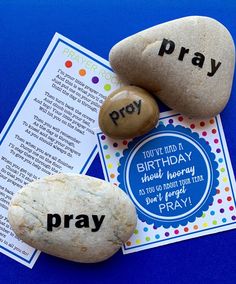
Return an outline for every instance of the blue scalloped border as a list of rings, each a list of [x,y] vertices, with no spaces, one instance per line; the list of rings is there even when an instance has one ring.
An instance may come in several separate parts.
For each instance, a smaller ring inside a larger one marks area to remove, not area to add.
[[[210,186],[208,195],[205,199],[202,206],[200,206],[199,210],[194,212],[190,215],[183,218],[179,221],[180,222],[163,220],[152,217],[146,214],[137,206],[136,206],[138,214],[140,220],[145,222],[156,227],[162,226],[165,228],[173,227],[175,228],[181,225],[185,225],[189,222],[194,222],[197,218],[202,216],[203,212],[208,211],[209,207],[213,202],[213,198],[216,193],[216,189],[219,184],[218,178],[219,176],[218,168],[218,164],[215,160],[215,154],[211,151],[211,147],[207,144],[205,139],[199,137],[198,133],[194,132],[190,129],[179,125],[175,126],[171,124],[164,126],[163,124],[159,124],[158,128],[154,128],[148,135],[141,136],[134,139],[128,143],[128,148],[124,150],[123,155],[119,160],[120,164],[118,168],[118,175],[117,179],[119,183],[120,188],[122,189],[130,196],[129,192],[126,187],[125,176],[126,178],[126,165],[129,158],[133,151],[140,143],[144,141],[148,138],[154,135],[162,133],[173,133],[181,135],[186,137],[194,141],[202,150],[206,156],[210,166],[212,174],[212,182]]]

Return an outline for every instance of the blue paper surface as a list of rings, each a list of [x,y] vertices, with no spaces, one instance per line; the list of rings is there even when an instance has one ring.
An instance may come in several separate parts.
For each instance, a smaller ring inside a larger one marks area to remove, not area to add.
[[[157,24],[181,17],[193,15],[202,15],[212,17],[223,23],[229,30],[236,42],[236,28],[235,21],[236,1],[135,1],[131,0],[119,1],[25,1],[9,1],[1,0],[0,5],[0,48],[1,52],[0,69],[0,129],[4,126],[55,32],[59,32],[106,59],[110,49],[116,42],[134,33]],[[142,283],[236,283],[235,263],[236,255],[236,230],[223,233],[183,242],[124,256],[120,252],[106,262],[93,265],[86,265],[73,263],[42,254],[32,270],[27,268],[0,253],[0,278],[2,283],[114,283],[118,282],[123,283],[133,282]],[[236,171],[236,111],[236,87],[234,82],[230,100],[221,117],[234,171]],[[88,174],[101,177],[100,162],[97,156]],[[165,106],[161,105],[161,110],[167,110]]]

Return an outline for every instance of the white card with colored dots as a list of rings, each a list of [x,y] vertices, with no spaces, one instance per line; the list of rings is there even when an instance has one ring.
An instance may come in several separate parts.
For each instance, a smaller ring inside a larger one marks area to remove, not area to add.
[[[53,39],[13,112],[1,134],[0,141],[0,193],[1,197],[0,204],[0,252],[27,266],[32,268],[39,255],[39,251],[22,242],[11,229],[7,218],[8,206],[13,194],[26,184],[40,177],[60,172],[68,172],[85,173],[91,164],[97,152],[97,140],[94,132],[98,125],[98,112],[104,100],[109,93],[121,85],[109,66],[108,62],[77,44],[56,33]]]
[[[161,114],[157,127],[144,136],[127,140],[114,140],[99,132],[97,136],[100,156],[104,174],[106,180],[118,186],[126,192],[136,206],[138,218],[138,223],[133,235],[123,246],[123,253],[129,253],[193,238],[236,228],[236,217],[235,180],[221,122],[220,116],[205,120],[193,120],[169,110]]]

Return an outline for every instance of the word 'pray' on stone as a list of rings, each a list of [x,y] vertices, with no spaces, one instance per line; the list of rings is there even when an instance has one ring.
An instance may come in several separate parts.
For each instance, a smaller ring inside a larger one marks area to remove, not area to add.
[[[142,31],[123,40],[116,44],[111,50],[109,56],[110,63],[114,71],[124,83],[142,87],[158,97],[161,101],[174,110],[190,117],[201,118],[207,118],[212,117],[220,113],[226,105],[230,96],[233,78],[235,61],[235,48],[233,40],[228,30],[220,23],[212,18],[200,16],[190,16],[161,24]]]
[[[40,179],[28,184],[14,195],[9,207],[8,218],[12,228],[17,236],[29,245],[46,253],[72,261],[88,263],[103,261],[110,257],[119,250],[123,242],[127,241],[132,234],[136,226],[137,221],[135,207],[127,195],[118,187],[99,179],[87,176],[72,173],[70,174],[59,174],[53,175]]]
[[[52,232],[54,227],[55,228],[61,227],[62,221],[63,220],[64,221],[63,226],[65,228],[69,228],[73,225],[71,225],[71,221],[75,219],[76,221],[75,223],[74,221],[74,227],[79,228],[90,228],[90,222],[95,227],[91,228],[91,232],[98,232],[104,220],[105,216],[106,215],[101,215],[100,219],[98,215],[92,215],[91,221],[89,217],[89,216],[84,214],[80,214],[74,217],[74,214],[66,214],[65,213],[64,218],[61,218],[60,214],[47,214],[47,230]]]

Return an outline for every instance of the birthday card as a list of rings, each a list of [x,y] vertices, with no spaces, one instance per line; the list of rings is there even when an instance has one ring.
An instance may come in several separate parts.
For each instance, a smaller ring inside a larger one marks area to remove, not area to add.
[[[136,206],[138,218],[138,223],[133,235],[123,246],[123,252],[128,253],[142,250],[192,238],[236,228],[235,203],[235,182],[221,121],[220,116],[205,120],[194,120],[172,112],[162,112],[158,125],[149,133],[140,137],[128,140],[113,140],[101,132],[97,133],[99,149],[104,175],[106,180],[118,186],[126,192]]]

